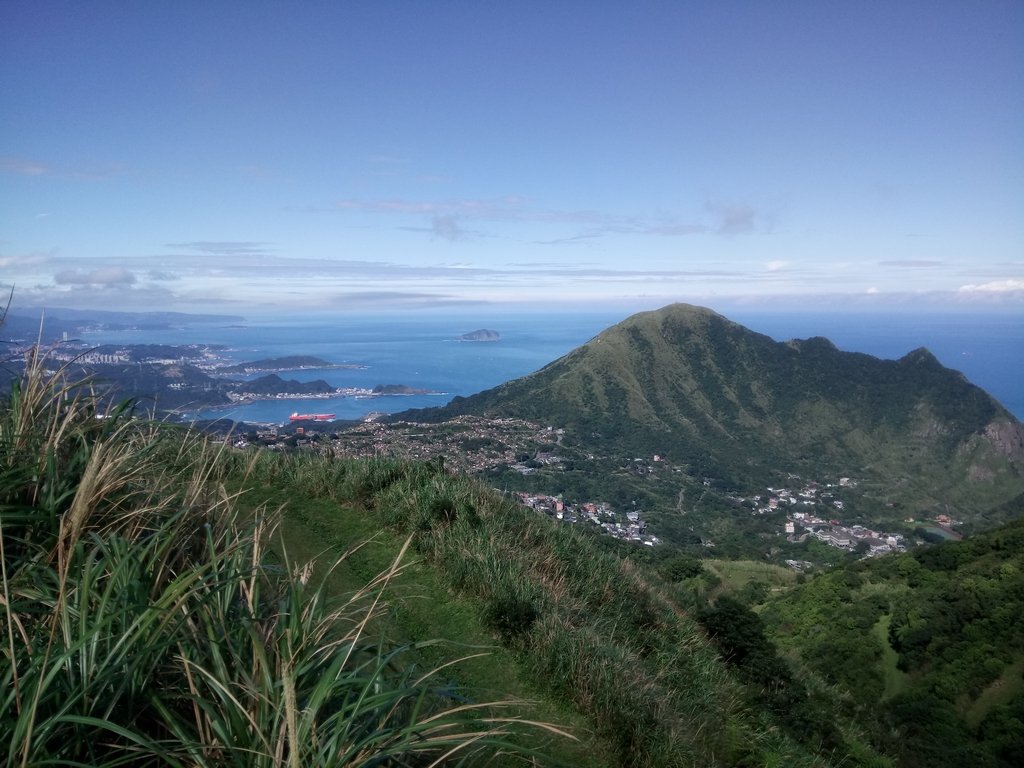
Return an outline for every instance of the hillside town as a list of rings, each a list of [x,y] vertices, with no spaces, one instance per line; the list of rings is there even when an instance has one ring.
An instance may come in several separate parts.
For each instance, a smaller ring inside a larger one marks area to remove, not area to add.
[[[326,434],[303,427],[293,431],[265,425],[235,439],[235,447],[243,448],[255,443],[271,447],[323,448],[338,458],[358,458],[368,456],[387,456],[420,461],[450,461],[450,468],[478,474],[501,466],[524,476],[545,468],[557,468],[567,460],[557,453],[564,432],[520,419],[506,418],[489,419],[463,416],[441,424],[419,424],[412,422],[387,423],[371,418],[360,424],[339,426],[337,432]],[[566,502],[562,497],[530,492],[514,492],[513,497],[523,505],[567,524],[592,524],[608,536],[649,546],[662,542],[650,532],[639,511],[619,512],[606,502]]]
[[[570,524],[584,523],[588,522],[599,527],[605,534],[619,539],[641,543],[647,546],[655,546],[661,543],[658,537],[647,533],[647,525],[643,519],[640,512],[634,511],[619,513],[613,510],[608,504],[597,502],[588,502],[573,504],[564,502],[561,496],[552,496],[519,492],[514,495],[523,505],[563,522]]]
[[[838,519],[846,504],[839,496],[842,490],[856,488],[857,482],[848,477],[840,477],[836,483],[819,484],[816,480],[805,482],[796,490],[785,487],[766,487],[767,493],[746,497],[730,497],[735,501],[751,508],[752,515],[765,515],[784,511],[783,531],[790,543],[800,543],[812,538],[824,544],[843,550],[856,552],[865,557],[872,557],[906,550],[906,540],[901,534],[881,532],[858,524],[846,525]],[[821,517],[826,509],[833,516]]]
[[[440,458],[450,462],[452,467],[470,473],[480,473],[503,465],[525,474],[541,466],[549,466],[561,461],[550,448],[556,448],[561,436],[560,431],[521,419],[461,416],[440,424],[424,424],[413,422],[388,423],[372,417],[360,424],[346,425],[331,437],[331,451],[338,457],[352,457],[385,455],[414,460],[436,460]]]

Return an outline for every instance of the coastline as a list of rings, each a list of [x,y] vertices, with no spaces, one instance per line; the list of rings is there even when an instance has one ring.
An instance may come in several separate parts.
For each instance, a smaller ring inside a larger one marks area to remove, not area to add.
[[[179,416],[186,414],[193,419],[199,418],[205,413],[226,411],[260,402],[303,400],[317,400],[346,399],[361,400],[400,397],[424,396],[428,397],[437,396],[441,397],[450,396],[451,393],[438,391],[392,392],[374,392],[373,389],[357,387],[345,387],[331,392],[315,393],[284,393],[261,395],[256,394],[239,396],[227,403],[204,405],[186,410],[178,409],[172,412]]]

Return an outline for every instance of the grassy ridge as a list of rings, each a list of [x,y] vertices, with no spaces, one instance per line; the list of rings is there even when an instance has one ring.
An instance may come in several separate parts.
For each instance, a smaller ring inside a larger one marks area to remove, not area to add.
[[[437,668],[456,658],[462,659],[457,665],[444,667],[444,684],[458,689],[461,698],[486,701],[511,697],[517,702],[507,710],[524,719],[559,723],[573,734],[573,740],[530,732],[527,743],[537,746],[548,762],[577,766],[610,766],[611,747],[593,733],[588,722],[571,707],[547,696],[524,676],[511,651],[503,647],[479,620],[477,606],[454,598],[435,570],[416,556],[408,556],[403,569],[389,584],[387,604],[367,629],[370,634],[399,640],[408,647],[406,662],[418,668]],[[265,505],[282,511],[285,516],[277,537],[269,546],[286,550],[295,560],[314,562],[313,579],[322,579],[329,594],[348,594],[391,563],[403,545],[406,536],[381,526],[377,516],[360,507],[341,505],[328,498],[315,498],[298,487],[284,488],[274,483],[245,482],[239,501],[246,508]],[[341,563],[334,562],[336,552],[349,551]],[[445,642],[430,642],[430,638],[446,638]]]
[[[525,724],[502,704],[465,702],[435,671],[411,668],[404,660],[409,648],[382,643],[365,631],[381,608],[381,595],[403,570],[404,545],[382,573],[333,595],[324,584],[311,581],[309,569],[268,551],[274,521],[261,511],[243,513],[220,481],[225,470],[224,452],[196,439],[129,419],[126,411],[100,414],[81,386],[47,375],[44,360],[34,358],[0,409],[0,638],[0,741],[8,765],[91,765],[247,766],[484,764],[513,755],[536,757],[514,734],[522,729],[548,734],[550,727]]]
[[[285,529],[294,520],[306,529],[325,532],[353,524],[386,527],[390,535],[414,534],[413,545],[453,601],[469,607],[489,639],[506,647],[495,664],[512,663],[519,670],[502,673],[508,676],[525,675],[526,685],[585,714],[609,763],[619,765],[822,765],[819,747],[784,733],[769,711],[752,704],[747,689],[722,662],[699,625],[633,565],[595,546],[591,539],[515,505],[466,478],[448,475],[438,464],[404,464],[390,460],[326,461],[316,456],[263,453],[250,466],[249,488],[284,488],[298,496],[284,509]],[[334,502],[334,509],[309,506],[308,497]],[[400,615],[394,626],[410,631]]]

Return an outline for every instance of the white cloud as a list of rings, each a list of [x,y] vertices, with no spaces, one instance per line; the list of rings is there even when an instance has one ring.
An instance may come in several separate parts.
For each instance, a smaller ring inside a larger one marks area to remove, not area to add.
[[[351,292],[332,295],[330,299],[331,306],[337,309],[379,309],[383,308],[402,309],[423,309],[443,307],[477,306],[487,304],[486,300],[470,299],[446,294],[406,291],[365,291],[363,292]]]
[[[491,199],[464,199],[435,202],[400,199],[387,199],[369,200],[347,199],[336,202],[334,208],[338,211],[351,211],[367,213],[400,214],[420,214],[436,216],[452,216],[457,215],[491,219],[514,217],[525,202],[522,198],[514,197]]]
[[[1024,279],[1009,278],[1009,279],[998,280],[980,284],[969,284],[961,286],[958,290],[962,293],[1007,293],[1011,292],[1024,291]]]
[[[131,284],[137,282],[134,273],[122,267],[104,267],[86,272],[75,270],[64,270],[56,274],[54,279],[57,284],[72,285],[95,285],[93,286]]]
[[[51,261],[54,257],[56,251],[44,252],[37,251],[27,254],[8,256],[0,256],[0,268],[10,269],[36,266]]]
[[[726,218],[715,227],[671,218],[649,218],[589,210],[565,210],[537,207],[525,198],[514,195],[489,199],[459,199],[443,201],[419,201],[403,199],[378,199],[374,200],[348,199],[337,201],[332,208],[336,212],[432,217],[428,227],[399,227],[408,231],[423,231],[448,240],[461,240],[467,235],[482,235],[462,227],[462,220],[522,223],[574,227],[588,227],[585,231],[545,240],[533,240],[538,244],[563,244],[610,235],[652,235],[672,237],[702,234],[714,231],[724,235],[744,230],[743,216],[751,218],[750,228],[752,228],[753,210],[729,208],[720,215]],[[313,213],[319,209],[309,208]]]
[[[228,255],[232,256],[245,255],[263,255],[271,252],[270,243],[258,241],[191,241],[193,242],[171,243],[167,244],[167,247],[184,249],[210,255],[221,256]]]
[[[443,239],[454,241],[464,239],[465,233],[460,227],[455,216],[436,216],[433,218],[432,227],[434,235]]]
[[[730,236],[740,234],[746,234],[753,233],[756,229],[758,214],[753,207],[745,204],[725,204],[709,201],[706,205],[707,210],[716,218],[714,230],[717,234]]]
[[[20,157],[10,156],[0,156],[0,173],[34,177],[42,177],[68,179],[78,181],[100,181],[124,174],[124,168],[116,165],[103,168],[57,167]]]
[[[44,175],[50,172],[49,168],[43,164],[17,157],[6,156],[0,158],[0,172],[12,173],[17,175],[38,176]]]
[[[887,267],[906,268],[913,268],[930,269],[944,266],[943,262],[935,260],[906,259],[904,260],[894,260],[878,262],[879,266]]]
[[[767,263],[766,266],[767,271],[774,272],[782,270],[789,266],[790,262],[783,260],[774,260]]]

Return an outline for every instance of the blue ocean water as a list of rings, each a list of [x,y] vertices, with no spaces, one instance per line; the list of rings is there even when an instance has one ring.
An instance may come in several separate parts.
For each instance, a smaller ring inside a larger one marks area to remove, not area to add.
[[[163,331],[119,331],[90,334],[86,339],[99,343],[204,343],[228,345],[225,356],[241,362],[292,355],[312,355],[336,364],[357,363],[366,368],[288,371],[278,375],[303,381],[322,379],[335,386],[369,388],[386,384],[400,384],[444,393],[440,395],[385,396],[362,399],[348,397],[261,401],[216,411],[216,416],[254,422],[285,422],[293,411],[334,413],[338,419],[359,419],[371,412],[391,412],[446,404],[455,395],[469,395],[527,374],[569,352],[611,324],[623,319],[621,315],[520,315],[439,317],[435,315],[399,316],[309,315],[293,319],[272,318],[258,319],[236,326],[213,327],[206,325]],[[502,336],[498,342],[459,342],[455,337],[482,328],[496,329]]]
[[[92,334],[87,338],[98,343],[218,343],[230,348],[226,355],[238,361],[303,354],[313,355],[334,363],[359,363],[367,368],[293,371],[281,375],[300,380],[324,379],[334,386],[371,388],[379,384],[401,384],[445,393],[441,395],[386,396],[367,399],[346,398],[260,401],[215,412],[221,417],[256,422],[284,422],[292,411],[334,412],[339,419],[358,419],[370,412],[392,412],[444,404],[456,395],[469,395],[532,372],[560,357],[626,316],[618,312],[584,314],[422,315],[306,315],[292,319],[256,318],[235,326],[200,325],[165,331],[115,331]],[[805,312],[732,312],[729,318],[778,340],[824,335],[842,349],[895,359],[918,347],[927,347],[944,365],[963,372],[969,380],[987,390],[1020,419],[1024,419],[1024,315],[825,314]],[[461,342],[456,336],[483,327],[499,330],[499,342]]]

